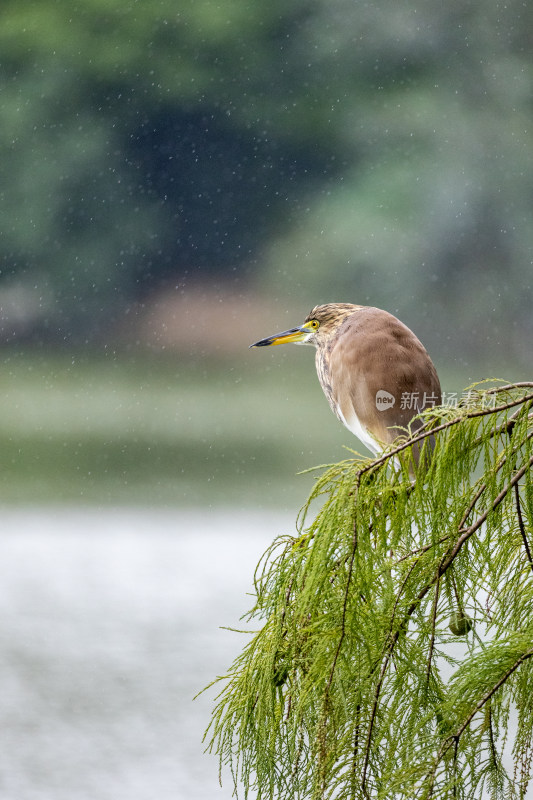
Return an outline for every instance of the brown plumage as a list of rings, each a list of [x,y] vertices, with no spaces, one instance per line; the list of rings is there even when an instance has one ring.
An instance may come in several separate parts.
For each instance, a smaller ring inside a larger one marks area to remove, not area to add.
[[[341,303],[331,303],[313,308],[301,326],[257,342],[252,347],[266,346],[291,342],[314,345],[316,349],[316,365],[319,381],[334,413],[376,455],[407,428],[412,419],[424,409],[441,403],[441,390],[436,370],[425,348],[410,329],[390,313],[377,308]]]

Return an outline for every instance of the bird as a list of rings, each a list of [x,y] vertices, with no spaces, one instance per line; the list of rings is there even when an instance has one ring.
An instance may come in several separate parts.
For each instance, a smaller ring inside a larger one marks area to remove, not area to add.
[[[255,348],[291,343],[311,345],[316,348],[315,362],[319,381],[334,415],[378,458],[400,435],[405,435],[408,428],[413,434],[423,423],[415,417],[426,408],[440,405],[442,400],[440,381],[435,367],[427,351],[415,334],[393,314],[379,308],[347,303],[327,303],[313,308],[301,325],[260,340],[249,346]],[[416,444],[413,448],[414,465],[418,464],[420,452]],[[413,463],[408,467],[413,475]]]

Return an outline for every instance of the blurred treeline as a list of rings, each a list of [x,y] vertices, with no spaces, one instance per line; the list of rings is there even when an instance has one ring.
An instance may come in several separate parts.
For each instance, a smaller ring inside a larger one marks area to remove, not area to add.
[[[211,292],[267,293],[276,308],[289,305],[304,312],[317,301],[342,300],[379,305],[397,313],[423,337],[432,351],[484,360],[498,356],[523,366],[532,365],[533,153],[533,5],[522,0],[373,0],[38,0],[4,0],[0,10],[1,340],[41,337],[54,341],[97,341],[114,335],[127,311],[166,293],[182,297],[208,283]],[[260,329],[253,338],[272,332]]]

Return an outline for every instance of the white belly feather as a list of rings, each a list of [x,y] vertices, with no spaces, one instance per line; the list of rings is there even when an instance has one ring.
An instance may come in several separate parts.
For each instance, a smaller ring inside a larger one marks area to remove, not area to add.
[[[383,451],[383,447],[362,425],[354,411],[350,416],[349,419],[346,419],[338,403],[336,406],[336,414],[345,426],[350,431],[375,455],[380,455]]]

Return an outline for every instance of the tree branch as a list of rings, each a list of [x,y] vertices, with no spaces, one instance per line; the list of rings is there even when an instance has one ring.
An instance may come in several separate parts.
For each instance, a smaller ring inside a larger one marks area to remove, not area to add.
[[[515,474],[510,482],[497,496],[490,507],[478,518],[474,524],[464,531],[451,551],[441,561],[433,577],[420,591],[408,608],[406,612],[403,624],[397,629],[384,650],[382,658],[385,656],[387,660],[392,653],[397,642],[401,631],[420,603],[431,588],[449,568],[459,553],[464,544],[479,528],[486,520],[489,514],[497,508],[508,493],[524,474],[533,464],[533,455],[527,463]]]
[[[433,655],[435,638],[435,634],[437,610],[440,591],[440,578],[438,578],[436,582],[434,600],[432,610],[431,626],[432,626],[426,673],[426,683],[429,687],[429,682],[431,674],[431,664]]]
[[[517,660],[483,697],[481,698],[454,733],[447,737],[442,744],[435,758],[434,764],[433,768],[427,777],[430,779],[429,794],[424,795],[428,798],[431,794],[437,768],[442,758],[452,745],[459,740],[460,737],[469,725],[476,713],[482,709],[484,705],[488,702],[500,687],[505,683],[521,664],[533,656],[533,648],[521,655]]]
[[[522,515],[518,483],[515,483],[514,487],[515,501],[519,526],[525,550],[531,568],[533,571],[533,560],[524,524]]]
[[[381,689],[387,668],[392,654],[392,649],[387,655],[383,663],[378,682],[375,689],[374,696],[365,747],[365,753],[363,766],[361,784],[362,790],[367,796],[366,787],[366,778],[370,755],[372,735]]]
[[[518,399],[491,409],[483,409],[466,413],[458,416],[432,429],[430,429],[409,439],[363,467],[357,472],[359,476],[379,466],[414,444],[426,438],[456,425],[464,420],[499,413],[529,401],[533,399],[533,392]]]
[[[441,575],[446,570],[456,557],[463,545],[470,537],[474,533],[478,530],[488,517],[488,515],[498,507],[508,493],[513,487],[533,465],[533,455],[529,460],[513,477],[509,483],[497,496],[494,500],[490,508],[485,511],[478,518],[475,523],[465,530],[463,532],[448,557],[443,563],[441,567]]]

